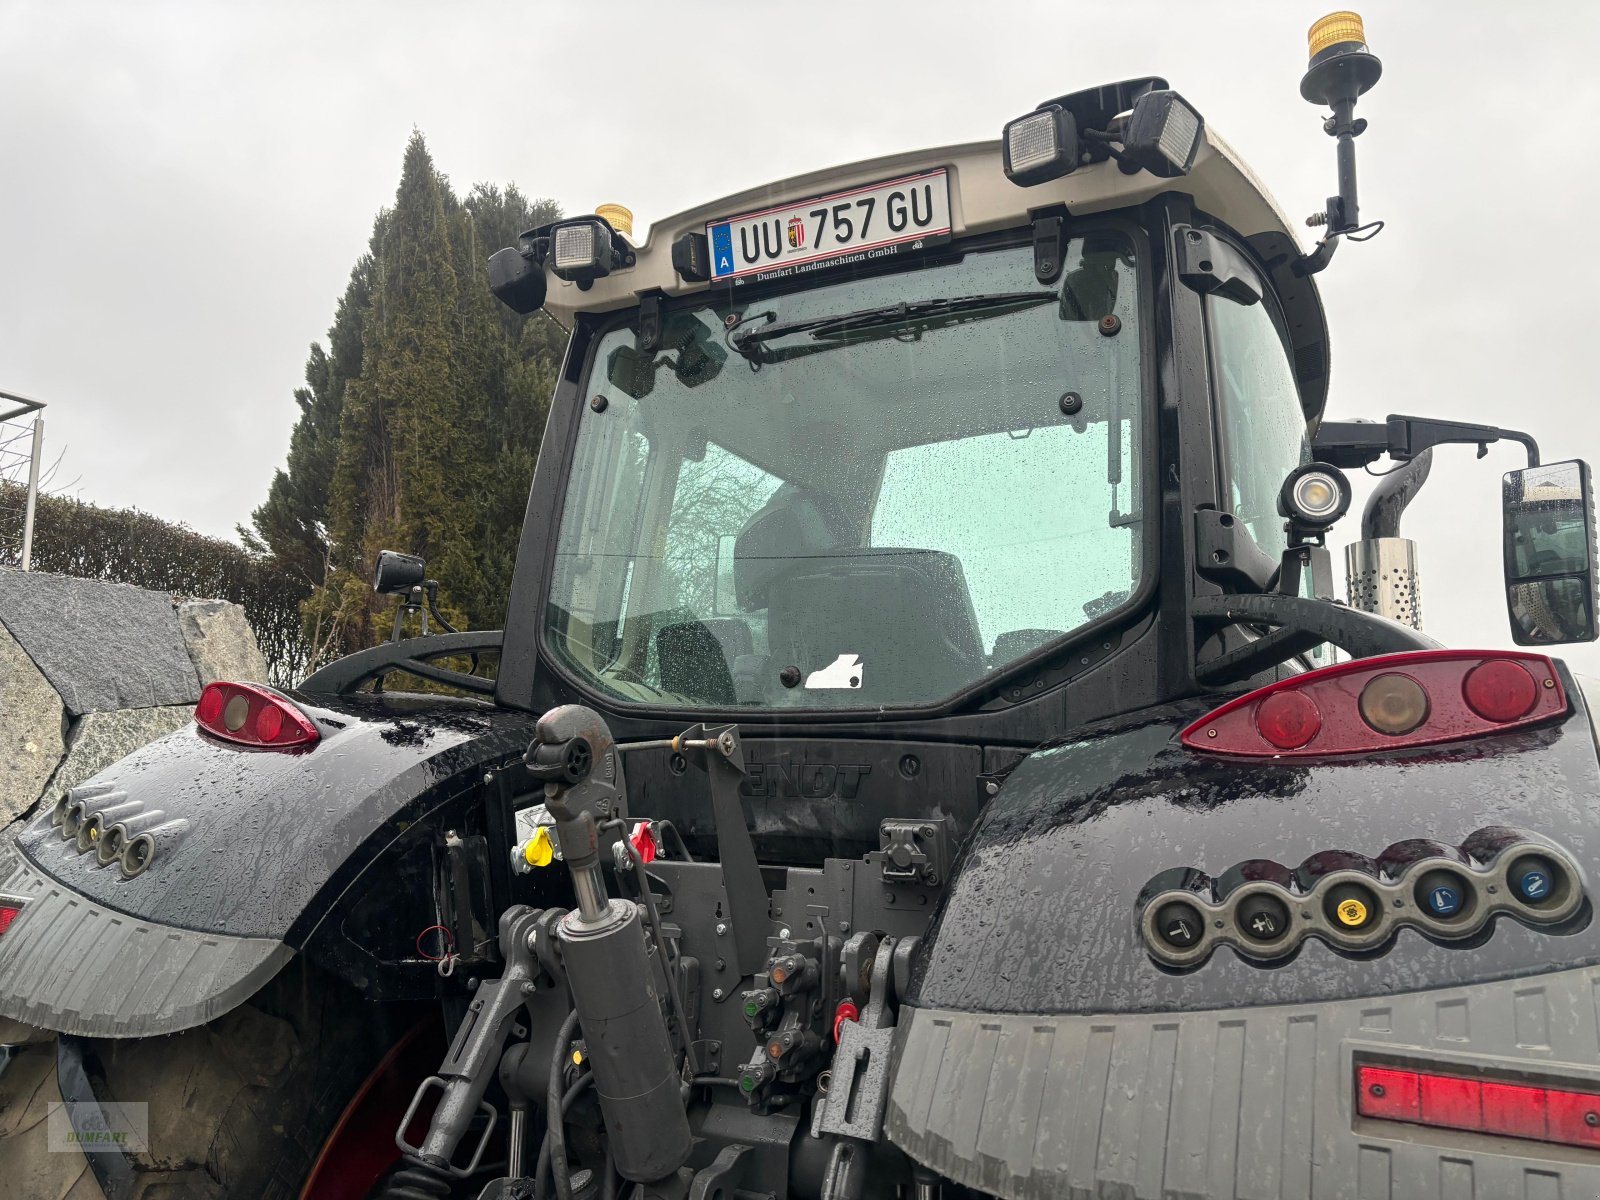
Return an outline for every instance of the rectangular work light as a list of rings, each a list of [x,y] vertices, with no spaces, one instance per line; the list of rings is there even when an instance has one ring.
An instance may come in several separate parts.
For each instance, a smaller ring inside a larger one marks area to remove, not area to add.
[[[606,223],[598,219],[568,222],[557,225],[551,230],[550,266],[553,273],[561,279],[584,284],[609,274],[615,268],[617,256],[612,230]]]
[[[1187,174],[1194,163],[1204,120],[1180,95],[1170,90],[1149,91],[1136,101],[1127,119],[1122,157],[1127,168],[1147,170],[1160,177],[1175,177]]]
[[[1019,186],[1031,186],[1069,173],[1077,166],[1079,152],[1076,118],[1058,104],[1048,104],[1032,113],[1009,122],[1004,128],[1003,145],[1004,170],[1008,178]]]

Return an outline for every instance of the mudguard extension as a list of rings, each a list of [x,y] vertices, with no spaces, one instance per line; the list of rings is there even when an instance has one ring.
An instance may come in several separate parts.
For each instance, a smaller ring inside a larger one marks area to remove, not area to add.
[[[1115,1196],[1121,1200],[1212,1200],[1329,1197],[1448,1197],[1462,1200],[1600,1196],[1600,1163],[1593,1152],[1367,1120],[1354,1113],[1356,1060],[1423,1061],[1444,1072],[1519,1064],[1600,1091],[1600,1041],[1595,1006],[1600,970],[1588,969],[1453,989],[1321,1004],[1161,1014],[1045,1017],[915,1010],[900,1022],[895,1080],[886,1120],[890,1139],[937,1172],[984,1193],[1020,1200]]]
[[[207,1022],[245,1000],[308,943],[338,897],[417,819],[477,785],[485,766],[521,751],[530,737],[531,717],[483,704],[428,696],[296,696],[323,736],[310,751],[267,751],[218,742],[191,727],[145,747],[74,790],[92,810],[105,803],[160,811],[161,829],[151,865],[133,878],[62,838],[46,803],[30,821],[0,832],[0,894],[23,901],[20,913],[0,938],[0,1016],[72,1035],[123,1038],[169,1033]]]
[[[293,953],[280,940],[199,933],[139,920],[94,903],[64,887],[27,862],[13,846],[0,841],[0,894],[25,901],[24,912],[0,942],[0,1014],[39,1027],[86,1036],[139,1036],[170,1032],[206,1022],[243,1001],[280,969]]]

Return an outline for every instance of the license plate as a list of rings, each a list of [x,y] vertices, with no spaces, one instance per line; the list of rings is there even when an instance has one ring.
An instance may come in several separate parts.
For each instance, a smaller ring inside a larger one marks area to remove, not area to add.
[[[709,223],[706,228],[711,254],[712,280],[739,283],[772,279],[819,269],[870,261],[947,242],[951,234],[948,172],[940,169]]]

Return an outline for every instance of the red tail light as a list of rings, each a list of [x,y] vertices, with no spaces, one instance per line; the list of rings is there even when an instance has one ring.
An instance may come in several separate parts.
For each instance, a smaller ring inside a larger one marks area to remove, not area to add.
[[[1437,650],[1402,653],[1342,663],[1264,687],[1225,704],[1184,730],[1180,740],[1191,749],[1242,756],[1291,757],[1353,753],[1440,743],[1507,731],[1565,714],[1568,702],[1554,665],[1548,657],[1521,652]]]
[[[1481,1078],[1475,1079],[1412,1070],[1359,1066],[1357,1073],[1357,1107],[1361,1117],[1589,1148],[1600,1148],[1600,1094]]]
[[[9,929],[21,912],[21,907],[0,902],[0,935],[4,935]]]
[[[314,745],[321,737],[313,722],[287,699],[265,688],[247,684],[216,682],[205,686],[195,710],[196,724],[209,734],[240,744],[278,749]]]

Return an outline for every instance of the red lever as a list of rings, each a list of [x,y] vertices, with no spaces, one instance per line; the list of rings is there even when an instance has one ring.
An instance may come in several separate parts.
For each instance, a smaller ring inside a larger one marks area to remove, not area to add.
[[[648,865],[656,859],[658,852],[658,844],[649,822],[642,821],[637,824],[629,841],[641,862]]]
[[[859,1010],[856,1004],[848,1000],[844,1000],[837,1007],[833,1024],[833,1040],[838,1044],[840,1033],[840,1026],[847,1021],[856,1021],[859,1016]]]

